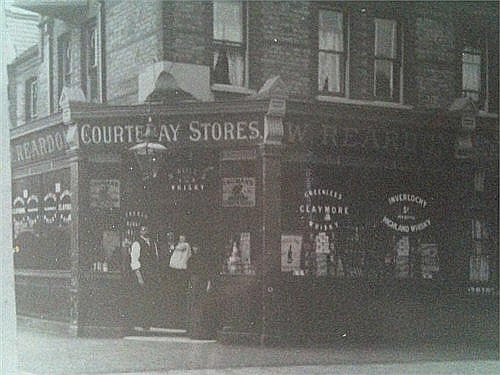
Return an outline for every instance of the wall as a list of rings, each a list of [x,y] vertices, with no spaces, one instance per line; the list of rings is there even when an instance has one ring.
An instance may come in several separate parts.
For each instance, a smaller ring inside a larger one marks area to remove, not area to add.
[[[452,15],[443,12],[435,9],[431,10],[424,7],[415,7],[416,14],[415,29],[415,66],[416,94],[418,106],[432,108],[446,108],[458,95],[457,84],[461,78],[458,73],[457,37]]]
[[[163,2],[159,0],[145,2],[112,0],[105,2],[105,37],[107,100],[110,104],[134,104],[138,102],[138,77],[145,67],[160,61],[166,61],[210,67],[212,63],[211,41],[212,33],[212,7],[210,2]],[[395,9],[394,5],[342,3],[334,5],[348,8],[351,28],[350,37],[351,46],[350,67],[350,99],[372,100],[373,74],[373,17],[379,13],[396,14],[406,19],[405,44],[407,59],[404,69],[405,103],[431,109],[447,108],[451,101],[459,95],[459,82],[457,45],[459,30],[455,24],[461,10],[441,4],[405,4]],[[279,74],[290,89],[291,97],[311,99],[315,94],[317,85],[316,64],[317,30],[315,26],[318,3],[310,2],[248,2],[249,46],[249,88],[259,89],[267,79]],[[54,21],[54,40],[64,31],[71,30],[71,38],[74,45],[72,86],[81,85],[80,61],[81,27],[65,25],[60,21]],[[19,120],[24,119],[24,88],[18,84],[25,78],[27,67],[23,63],[18,65],[19,77],[15,78],[17,88],[10,93],[18,108],[10,113]],[[32,64],[40,64],[40,92],[45,92],[48,81],[45,59]],[[54,43],[54,101],[57,102],[57,43]],[[48,113],[46,96],[40,95],[39,113]],[[467,8],[467,12],[485,12],[485,6],[477,9]]]
[[[109,104],[137,104],[138,86],[138,76],[145,66],[161,60],[161,39],[162,35],[161,20],[161,1],[151,1],[141,2],[128,0],[126,1],[110,1],[105,3],[105,38],[107,100]]]
[[[279,74],[290,90],[290,96],[308,97],[311,93],[311,86],[310,75],[312,63],[311,48],[311,37],[312,5],[307,2],[250,2],[249,6],[250,48],[250,88],[260,89],[266,80]]]

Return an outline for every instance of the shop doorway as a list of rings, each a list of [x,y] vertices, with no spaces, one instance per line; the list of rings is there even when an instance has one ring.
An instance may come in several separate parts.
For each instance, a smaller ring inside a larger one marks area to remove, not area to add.
[[[212,155],[201,155],[196,158],[191,153],[188,157],[184,156],[177,157],[178,163],[168,165],[156,183],[155,190],[156,201],[154,207],[156,217],[154,225],[158,242],[162,253],[162,275],[161,286],[158,297],[158,311],[153,325],[163,328],[187,329],[189,325],[189,270],[179,270],[171,268],[169,264],[173,249],[178,243],[180,236],[184,236],[191,247],[197,246],[200,250],[208,265],[214,274],[217,255],[217,231],[212,228],[217,227],[220,212],[218,198],[217,179],[218,173],[217,163],[218,159]]]

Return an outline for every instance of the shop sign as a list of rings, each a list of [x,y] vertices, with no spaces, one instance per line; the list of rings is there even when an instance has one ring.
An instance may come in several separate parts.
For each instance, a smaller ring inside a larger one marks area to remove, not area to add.
[[[70,223],[71,221],[71,207],[72,209],[71,200],[71,194],[69,190],[64,190],[61,194],[59,198],[58,209],[61,223],[66,224]]]
[[[61,126],[59,126],[28,135],[19,139],[14,139],[11,144],[12,160],[13,164],[37,161],[52,157],[64,151],[68,148],[68,144],[66,140],[66,129]]]
[[[255,178],[251,177],[234,177],[232,178],[223,178],[222,185],[222,207],[255,207]]]
[[[284,143],[292,147],[312,148],[316,151],[321,152],[333,153],[341,151],[345,153],[382,153],[389,157],[400,158],[405,155],[420,155],[439,156],[448,150],[452,156],[448,134],[428,131],[422,132],[407,128],[396,129],[387,127],[375,126],[371,123],[365,124],[361,127],[347,124],[323,123],[314,124],[305,122],[301,123],[286,121],[284,132]]]
[[[318,188],[307,190],[304,194],[304,201],[298,208],[300,216],[306,219],[309,227],[314,230],[319,231],[325,231],[332,230],[336,227],[338,227],[338,218],[350,215],[350,207],[343,202],[343,195],[342,193],[329,188]]]
[[[383,217],[382,222],[390,228],[398,232],[407,233],[419,232],[425,229],[431,225],[431,221],[429,217],[426,217],[425,212],[428,205],[427,201],[418,195],[417,194],[403,193],[399,193],[388,198],[389,209],[391,213]]]
[[[169,171],[167,175],[167,183],[169,184],[172,191],[185,192],[200,192],[206,190],[209,175],[214,169],[214,167],[198,168],[200,167],[178,167]]]
[[[28,225],[31,227],[38,221],[39,217],[39,198],[35,195],[31,195],[27,200],[26,204],[27,218]]]
[[[168,121],[158,123],[159,129],[158,142],[165,144],[207,143],[238,142],[251,143],[262,138],[262,123],[256,119],[237,119],[231,120],[220,118],[215,118],[211,119],[199,119]],[[130,145],[143,142],[146,129],[145,121],[144,124],[92,124],[86,123],[81,125],[79,129],[79,136],[81,144],[86,145]]]
[[[54,223],[56,219],[57,203],[56,205],[57,200],[56,196],[54,193],[50,192],[45,195],[44,199],[44,203],[43,212],[44,212],[43,217],[45,223],[50,224]]]
[[[105,209],[111,209],[120,207],[120,181],[117,179],[91,179],[90,182],[90,207],[94,208]]]
[[[14,227],[14,234],[16,238],[19,233],[25,228],[26,216],[26,211],[25,202],[23,198],[18,196],[14,199],[13,204],[12,215]]]

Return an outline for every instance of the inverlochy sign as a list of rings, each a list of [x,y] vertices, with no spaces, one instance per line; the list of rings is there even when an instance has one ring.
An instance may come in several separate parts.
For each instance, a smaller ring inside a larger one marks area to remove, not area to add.
[[[398,232],[407,233],[419,232],[425,229],[431,225],[431,219],[423,214],[428,205],[427,201],[418,195],[417,194],[403,193],[399,193],[389,197],[387,201],[391,209],[391,214],[385,215],[382,220],[383,223],[390,228]]]

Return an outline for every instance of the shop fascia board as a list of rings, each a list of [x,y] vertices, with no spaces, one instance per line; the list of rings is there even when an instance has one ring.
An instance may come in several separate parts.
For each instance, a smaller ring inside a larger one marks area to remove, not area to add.
[[[420,128],[424,130],[427,128],[447,130],[452,130],[457,128],[460,117],[454,113],[450,113],[446,111],[433,109],[429,110],[388,108],[382,108],[376,107],[342,103],[319,103],[311,101],[295,100],[292,99],[287,101],[287,110],[286,117],[292,118],[297,115],[307,116],[319,120],[324,118],[341,121],[350,120],[355,124],[370,122],[382,124],[389,124],[404,127]]]
[[[140,118],[146,116],[159,117],[164,117],[184,115],[223,114],[252,113],[262,113],[263,116],[268,111],[270,99],[250,101],[249,100],[230,102],[199,102],[181,103],[174,105],[152,104],[147,104],[124,106],[115,106],[104,104],[93,104],[82,102],[69,102],[68,107],[69,113],[66,122],[78,122],[87,119],[91,119],[121,117],[135,117]]]

